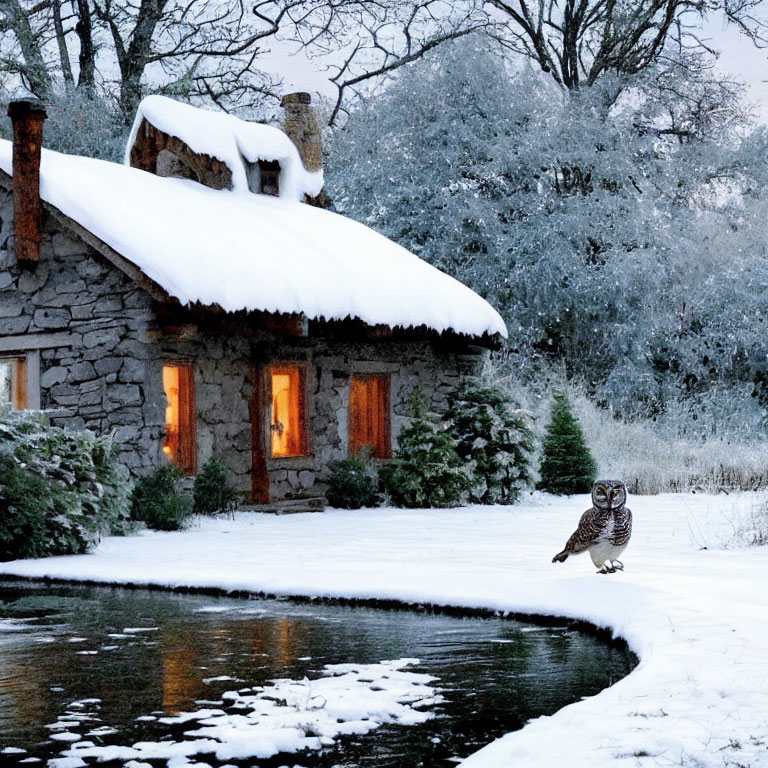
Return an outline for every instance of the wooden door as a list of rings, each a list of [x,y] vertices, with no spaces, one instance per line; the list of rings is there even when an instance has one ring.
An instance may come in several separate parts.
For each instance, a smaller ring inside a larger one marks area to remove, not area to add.
[[[267,371],[263,366],[253,365],[251,371],[253,390],[250,412],[252,428],[252,502],[258,504],[265,504],[270,502],[269,483],[269,477],[267,467],[267,433],[265,419],[270,394],[267,385]]]

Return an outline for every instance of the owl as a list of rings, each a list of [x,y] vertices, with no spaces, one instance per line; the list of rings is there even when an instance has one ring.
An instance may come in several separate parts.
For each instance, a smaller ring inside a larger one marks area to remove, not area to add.
[[[600,574],[613,573],[618,569],[623,571],[624,565],[617,559],[629,543],[632,527],[632,512],[625,506],[627,494],[626,486],[622,481],[598,480],[593,484],[592,495],[593,506],[582,515],[576,530],[567,541],[564,549],[553,558],[553,562],[563,562],[570,556],[588,550],[592,560]]]

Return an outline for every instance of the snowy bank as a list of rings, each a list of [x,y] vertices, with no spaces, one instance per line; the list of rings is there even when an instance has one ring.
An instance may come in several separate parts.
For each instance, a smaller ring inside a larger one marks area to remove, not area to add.
[[[206,520],[185,533],[146,533],[136,537],[108,539],[91,555],[0,564],[0,572],[10,575],[184,587],[213,587],[273,594],[382,599],[565,616],[588,620],[625,638],[640,658],[640,665],[627,677],[598,695],[531,722],[464,761],[466,767],[543,766],[768,766],[768,611],[764,593],[768,582],[768,558],[765,550],[722,550],[717,546],[763,497],[751,493],[728,496],[674,495],[629,498],[635,517],[634,536],[623,558],[626,572],[598,577],[588,557],[570,558],[563,566],[550,563],[587,505],[587,496],[561,499],[536,494],[515,507],[412,511],[396,510],[341,511],[280,517],[241,514],[234,520]]]

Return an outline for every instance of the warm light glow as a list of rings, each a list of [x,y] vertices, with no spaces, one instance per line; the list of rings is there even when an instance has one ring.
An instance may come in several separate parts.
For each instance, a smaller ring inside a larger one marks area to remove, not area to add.
[[[196,469],[196,417],[194,393],[194,377],[192,365],[163,365],[163,386],[166,398],[165,424],[166,434],[162,452],[186,474],[194,474]]]
[[[169,457],[174,463],[178,463],[179,456],[180,418],[179,375],[179,366],[163,366],[163,386],[167,402],[165,413],[166,436],[162,452]]]
[[[271,452],[273,457],[288,457],[306,455],[303,418],[303,384],[302,369],[298,366],[281,366],[272,368],[271,379],[272,401],[271,438]]]
[[[203,673],[198,661],[198,648],[191,642],[187,642],[183,646],[174,648],[163,653],[162,662],[163,666],[162,681],[162,707],[164,712],[168,714],[175,714],[187,710],[203,694],[204,685],[202,681]]]

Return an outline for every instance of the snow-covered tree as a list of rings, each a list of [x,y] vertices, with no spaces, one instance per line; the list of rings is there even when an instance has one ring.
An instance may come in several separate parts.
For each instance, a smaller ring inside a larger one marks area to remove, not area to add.
[[[565,394],[561,392],[554,392],[549,423],[546,428],[539,472],[541,478],[536,488],[556,494],[588,493],[591,489],[597,473],[597,465],[587,445],[579,423],[572,412],[570,404]]]
[[[525,65],[513,74],[483,39],[469,37],[406,69],[385,93],[356,112],[334,141],[328,177],[330,193],[337,209],[374,227],[474,288],[502,311],[510,330],[510,350],[523,374],[553,362],[564,363],[568,375],[582,377],[598,399],[623,414],[658,414],[677,393],[699,394],[714,383],[742,394],[751,385],[755,403],[768,401],[768,350],[759,317],[767,315],[768,250],[754,227],[765,215],[767,135],[759,130],[747,135],[737,87],[720,79],[706,80],[701,70],[682,61],[627,79],[605,73],[594,85],[565,93]]]
[[[396,454],[380,471],[380,478],[384,491],[394,505],[410,508],[445,507],[459,506],[467,500],[467,493],[472,481],[472,462],[463,460],[457,453],[453,438],[446,426],[437,415],[428,412],[420,394],[416,392],[413,397],[410,423],[400,432]]]
[[[483,504],[512,504],[517,500],[522,490],[531,484],[530,461],[534,440],[530,415],[514,403],[507,392],[500,387],[471,384],[461,389],[452,400],[447,416],[458,455],[472,467],[472,485],[469,491],[469,502]]]

